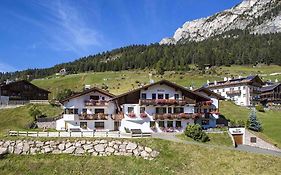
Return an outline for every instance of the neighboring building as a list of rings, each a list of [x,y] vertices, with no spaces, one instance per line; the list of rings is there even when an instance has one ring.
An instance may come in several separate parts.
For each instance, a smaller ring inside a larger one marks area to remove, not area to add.
[[[62,69],[57,73],[55,74],[58,75],[66,75],[67,73],[66,69],[64,68]]]
[[[115,103],[109,100],[115,96],[108,92],[98,88],[94,87],[94,88],[87,89],[68,98],[61,101],[64,107],[64,111],[63,118],[56,121],[56,130],[81,130],[83,131],[88,130],[119,130],[119,123],[118,119],[114,120],[112,115],[116,113]]]
[[[144,132],[179,132],[183,131],[188,124],[193,124],[198,120],[206,117],[211,120],[213,120],[203,113],[196,113],[197,108],[200,108],[203,103],[211,106],[211,102],[209,98],[193,92],[183,87],[168,81],[162,80],[163,81],[156,82],[131,91],[116,97],[111,100],[115,101],[118,107],[118,111],[124,115],[124,119],[122,119],[121,124],[120,131],[124,132],[131,129],[140,129]],[[207,129],[210,126],[206,126]]]
[[[257,104],[260,100],[260,96],[262,85],[264,84],[262,80],[261,80],[259,76],[247,76],[249,77],[242,78],[240,77],[236,79],[226,78],[222,81],[207,83],[205,87],[206,87],[218,94],[219,94],[227,99],[229,99],[233,101],[238,105],[243,106],[252,106]]]
[[[211,99],[212,103],[211,105],[207,105],[203,103],[203,105],[195,112],[204,113],[208,113],[209,117],[213,120],[209,120],[205,118],[202,118],[196,122],[198,123],[204,127],[206,123],[208,127],[216,127],[217,123],[218,118],[219,120],[219,112],[220,100],[225,100],[225,98],[218,94],[212,91],[205,87],[202,87],[195,90],[193,91],[201,95]]]
[[[261,103],[265,105],[281,105],[281,83],[277,83],[275,84],[267,85],[261,88]]]
[[[41,88],[40,88],[25,80],[20,80],[22,81],[9,82],[2,84],[0,84],[0,91],[1,103],[3,104],[7,104],[13,101],[20,101],[39,100],[48,100],[48,95],[50,92]]]

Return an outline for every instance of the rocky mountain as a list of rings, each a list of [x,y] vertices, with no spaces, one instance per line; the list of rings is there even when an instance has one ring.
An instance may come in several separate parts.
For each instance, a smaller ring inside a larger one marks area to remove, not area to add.
[[[277,33],[281,32],[281,0],[244,0],[239,4],[232,8],[216,14],[212,16],[192,21],[186,22],[181,28],[177,29],[173,37],[171,38],[165,38],[161,40],[160,44],[175,44],[181,41],[201,41],[213,36],[219,35],[225,32],[236,29],[245,30],[252,34],[260,34]]]

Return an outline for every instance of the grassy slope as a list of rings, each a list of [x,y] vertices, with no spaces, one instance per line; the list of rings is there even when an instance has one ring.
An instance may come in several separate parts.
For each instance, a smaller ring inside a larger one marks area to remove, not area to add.
[[[272,111],[267,111],[264,113],[260,112],[256,112],[258,117],[262,123],[263,129],[262,133],[255,133],[257,134],[266,140],[270,141],[271,142],[281,148],[281,116],[280,111],[274,111],[270,110]],[[228,119],[235,120],[242,120],[246,121],[248,118],[250,111],[249,109],[235,105],[234,103],[227,101],[223,101],[221,104],[220,108],[220,112]]]
[[[29,109],[30,105],[26,105],[28,106],[19,107],[14,109],[1,109],[0,112],[0,133],[4,133],[10,129],[25,129],[26,125],[33,121],[33,117],[29,115]],[[62,112],[61,108],[57,107],[54,107],[50,105],[36,105],[40,111],[41,111],[49,117],[53,117],[58,115]]]
[[[160,155],[156,160],[150,161],[132,157],[113,156],[107,157],[76,156],[68,155],[47,155],[25,156],[20,156],[10,155],[6,158],[2,159],[0,165],[0,169],[2,174],[78,174],[161,174],[281,174],[281,158],[229,150],[219,149],[193,145],[186,145],[162,140],[152,139],[146,139],[137,141],[146,146],[149,146],[160,151]]]
[[[208,133],[208,135],[210,139],[210,141],[205,143],[206,144],[214,145],[225,146],[229,147],[232,146],[232,141],[228,134],[229,133],[221,133],[223,134],[217,133]],[[178,138],[184,140],[190,141],[194,141],[194,140],[190,138],[183,134],[179,134],[181,135],[177,135]]]

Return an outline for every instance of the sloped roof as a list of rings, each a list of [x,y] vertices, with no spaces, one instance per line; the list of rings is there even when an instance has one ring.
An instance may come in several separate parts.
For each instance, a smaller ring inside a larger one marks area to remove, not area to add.
[[[204,87],[210,87],[221,86],[233,84],[246,83],[250,83],[254,81],[254,80],[258,81],[263,85],[264,83],[258,75],[254,75],[256,76],[250,76],[239,78],[237,78],[225,81],[218,81],[216,85],[215,82],[212,82],[208,84],[205,84]]]
[[[204,96],[196,92],[194,92],[184,87],[171,82],[167,80],[160,80],[160,81],[146,85],[144,86],[133,90],[122,94],[115,97],[116,98],[114,98],[110,100],[115,100],[130,94],[135,93],[142,90],[158,84],[165,84],[176,89],[178,89],[187,94],[191,94],[189,95],[193,96],[193,99],[198,99],[200,101],[208,101],[211,99],[209,98]]]
[[[94,92],[96,91],[105,95],[106,95],[111,98],[115,97],[115,95],[110,93],[109,92],[104,90],[97,87],[92,87],[94,88],[88,89],[87,90],[77,93],[76,93],[73,95],[67,98],[60,101],[62,103],[63,103],[71,99],[73,99],[89,93]]]
[[[207,97],[210,98],[208,96],[214,95],[212,96],[214,96],[219,100],[225,100],[225,98],[219,94],[216,93],[205,87],[201,87],[201,88],[196,89],[193,91],[202,94],[200,95],[207,96],[205,95],[204,94],[204,93],[208,95]]]
[[[268,85],[270,86],[265,86],[261,88],[261,92],[265,92],[274,90],[275,88],[281,85],[281,83],[276,83],[278,84]]]
[[[20,81],[16,81],[8,83],[9,84],[4,83],[0,84],[0,87],[7,87],[7,88],[16,84],[23,83],[23,84],[27,84],[33,86],[33,87],[38,89],[47,93],[52,93],[50,91],[46,90],[35,85],[26,80],[18,80]]]

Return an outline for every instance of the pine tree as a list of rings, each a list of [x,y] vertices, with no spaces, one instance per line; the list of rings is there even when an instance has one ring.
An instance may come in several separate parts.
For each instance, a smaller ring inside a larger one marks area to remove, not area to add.
[[[249,121],[248,119],[249,126],[247,127],[251,130],[259,132],[262,131],[262,127],[261,124],[257,118],[255,109],[253,109],[250,114],[249,117]]]

